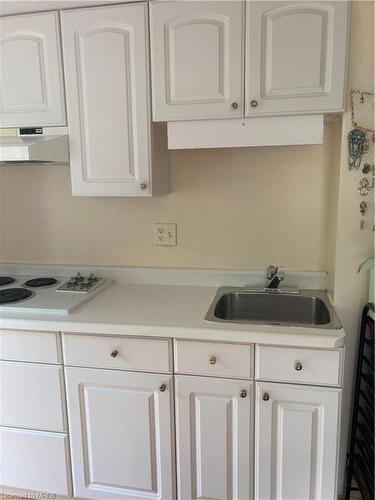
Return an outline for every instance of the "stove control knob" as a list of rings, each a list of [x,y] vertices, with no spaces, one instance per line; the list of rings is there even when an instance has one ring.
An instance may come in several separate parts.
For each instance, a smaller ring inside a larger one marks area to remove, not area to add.
[[[94,273],[90,273],[89,278],[90,281],[97,281],[98,279],[95,275]]]
[[[90,282],[89,278],[84,278],[83,281],[83,285],[89,285],[90,283]]]

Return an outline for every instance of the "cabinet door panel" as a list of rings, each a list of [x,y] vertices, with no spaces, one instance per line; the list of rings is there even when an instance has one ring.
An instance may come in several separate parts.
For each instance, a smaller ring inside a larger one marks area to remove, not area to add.
[[[150,195],[149,186],[150,139],[148,80],[147,4],[138,4],[70,11],[61,13],[70,140],[70,149],[73,195]],[[146,183],[146,189],[140,189],[140,183]]]
[[[244,3],[240,1],[224,2],[181,2],[154,2],[150,3],[151,15],[151,35],[153,98],[154,121],[160,121],[223,117],[237,117],[243,115],[243,77]],[[238,106],[232,107],[234,101]]]
[[[345,92],[348,1],[302,2],[268,1],[270,2],[247,2],[246,102],[245,112],[248,117],[264,114],[285,114],[334,111],[343,111]],[[257,101],[257,106],[251,106],[251,101]]]
[[[0,49],[1,53],[0,98],[0,127],[44,126],[51,125],[65,125],[65,110],[58,12],[48,12],[34,15],[7,17],[0,19]]]
[[[177,462],[179,499],[236,499],[240,500],[252,498],[251,475],[252,454],[251,450],[252,442],[250,433],[252,417],[252,383],[236,380],[212,379],[190,376],[176,376]],[[246,398],[239,397],[242,390],[246,391]]]
[[[66,368],[67,392],[73,466],[73,478],[76,495],[86,498],[111,499],[145,498],[170,500],[173,496],[174,486],[172,474],[172,464],[173,448],[172,444],[173,426],[171,418],[171,405],[173,389],[172,378],[168,376],[137,374],[103,370]],[[167,386],[165,392],[160,392],[159,388],[163,383]]]
[[[339,407],[341,391],[336,389],[324,389],[316,387],[296,386],[262,382],[256,384],[255,450],[255,498],[265,500],[275,499],[304,500],[336,499],[336,472],[338,441]],[[266,401],[265,393],[270,397]]]

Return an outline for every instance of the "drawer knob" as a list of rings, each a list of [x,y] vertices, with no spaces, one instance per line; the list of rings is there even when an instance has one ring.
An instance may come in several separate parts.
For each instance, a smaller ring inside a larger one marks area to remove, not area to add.
[[[299,362],[296,362],[294,367],[296,371],[301,371],[303,367],[301,362],[297,361]]]
[[[233,102],[231,105],[232,109],[236,110],[237,108],[238,110],[238,104],[237,102]]]
[[[166,384],[162,384],[161,386],[160,384],[159,391],[161,392],[165,392],[167,388]]]
[[[110,355],[112,356],[110,357],[116,358],[118,355],[119,354],[117,350],[113,350]]]
[[[268,393],[266,392],[265,392],[262,397],[263,400],[265,401],[269,401],[270,397]]]
[[[216,363],[216,357],[212,355],[212,356],[209,357],[209,363],[212,365]]]
[[[145,183],[141,183],[139,186],[139,187],[141,190],[145,190],[147,188],[147,184]]]
[[[247,395],[247,391],[243,389],[243,390],[240,391],[240,397],[242,398],[246,398]]]
[[[250,104],[252,108],[253,106],[253,108],[257,107],[258,103],[256,100],[251,100]]]

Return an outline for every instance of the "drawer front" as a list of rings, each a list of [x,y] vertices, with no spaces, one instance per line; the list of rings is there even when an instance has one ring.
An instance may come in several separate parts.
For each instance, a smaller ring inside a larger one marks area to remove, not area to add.
[[[5,428],[0,428],[1,455],[0,460],[1,467],[0,486],[4,487],[38,491],[53,494],[70,496],[72,492],[70,477],[70,465],[68,455],[68,435],[44,432]]]
[[[325,350],[282,347],[257,345],[256,348],[256,379],[267,380],[281,382],[288,382],[308,384],[341,386],[342,370],[342,349],[332,350]]]
[[[217,377],[240,378],[251,379],[253,371],[252,369],[253,349],[252,345],[221,343],[200,341],[178,340],[175,343],[175,373],[204,375]]]
[[[67,431],[65,405],[65,394],[62,367],[49,365],[1,361],[0,366],[0,408],[0,425],[30,429],[62,432]]]
[[[61,362],[61,358],[59,334],[55,332],[44,332],[16,330],[3,330],[0,330],[0,359],[5,360],[14,360],[57,364]]]
[[[94,336],[75,334],[63,334],[63,341],[64,363],[71,366],[78,366],[91,367],[150,372],[172,373],[172,358],[171,341],[167,339],[156,339],[133,337],[124,337]]]

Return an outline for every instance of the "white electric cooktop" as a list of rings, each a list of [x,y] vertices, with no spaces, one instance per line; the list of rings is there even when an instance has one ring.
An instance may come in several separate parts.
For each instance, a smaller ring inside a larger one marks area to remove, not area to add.
[[[98,277],[93,274],[89,276],[83,276],[78,272],[76,276],[70,277],[38,276],[20,276],[14,275],[4,276],[0,276],[0,312],[28,312],[60,314],[67,314],[78,308],[98,294],[114,282],[112,280]]]

